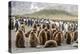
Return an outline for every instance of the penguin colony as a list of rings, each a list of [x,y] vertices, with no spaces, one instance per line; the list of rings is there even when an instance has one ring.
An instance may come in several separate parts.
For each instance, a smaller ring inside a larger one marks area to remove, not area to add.
[[[25,29],[27,29],[23,26],[21,26],[21,29],[16,32],[16,39],[15,44],[17,48],[25,48],[25,43],[24,45],[25,42],[24,37],[28,38],[29,44],[30,46],[28,47],[37,47],[39,45],[43,46],[44,48],[61,46],[65,40],[66,45],[67,44],[71,44],[75,41],[77,40],[78,36],[78,32],[76,31],[69,31],[65,32],[65,35],[63,35],[63,32],[58,29],[58,27],[52,24],[51,26],[48,24],[44,24],[40,25],[38,24],[34,24],[32,30],[31,30],[27,32],[25,32]]]

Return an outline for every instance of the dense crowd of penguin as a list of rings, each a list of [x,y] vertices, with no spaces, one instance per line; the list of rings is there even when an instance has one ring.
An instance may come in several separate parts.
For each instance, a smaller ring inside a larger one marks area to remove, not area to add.
[[[67,23],[68,22],[62,23],[59,25],[60,22],[53,21],[48,19],[42,19],[28,18],[19,18],[21,19],[15,19],[17,20],[12,19],[14,20],[11,19],[10,22],[12,24],[9,24],[9,29],[11,29],[15,27],[16,29],[16,35],[15,46],[18,48],[25,48],[25,46],[26,48],[25,43],[27,40],[24,39],[27,38],[28,38],[28,41],[30,46],[28,47],[32,47],[43,46],[44,48],[53,47],[62,46],[62,45],[64,42],[64,40],[66,44],[71,44],[75,42],[78,43],[78,32],[77,28],[78,30],[78,25],[75,23],[69,24],[69,22]],[[32,29],[26,32],[25,29],[27,28],[23,25],[22,24],[28,25],[27,26],[32,28]],[[71,26],[68,26],[69,25]]]
[[[16,35],[16,47],[20,48],[24,48],[25,46],[24,42],[25,43],[24,37],[25,35],[26,39],[27,37],[30,45],[30,47],[38,47],[36,46],[41,45],[45,48],[50,47],[54,47],[61,46],[64,41],[66,41],[66,44],[70,44],[76,41],[77,41],[78,36],[78,32],[76,31],[69,31],[65,32],[65,34],[63,34],[63,32],[58,29],[56,25],[55,27],[53,23],[51,27],[50,26],[49,24],[40,24],[42,25],[38,24],[33,24],[33,26],[31,30],[27,32],[25,32],[25,28],[26,30],[25,26],[21,26],[21,29],[17,30]]]

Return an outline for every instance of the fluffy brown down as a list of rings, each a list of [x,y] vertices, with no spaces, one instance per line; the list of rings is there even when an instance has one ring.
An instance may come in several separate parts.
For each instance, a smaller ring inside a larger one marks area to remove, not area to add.
[[[78,32],[76,30],[74,33],[74,40],[75,42],[78,38]]]
[[[54,39],[60,47],[61,44],[62,42],[62,33],[60,32],[58,32],[54,38]]]
[[[57,47],[57,42],[54,40],[50,40],[46,41],[46,42],[44,46],[45,48],[52,47]]]
[[[21,29],[25,34],[25,28],[22,24]]]
[[[39,43],[39,41],[36,35],[32,30],[29,35],[29,41],[30,47],[36,47]]]
[[[72,38],[71,33],[67,32],[66,33],[66,42],[67,44],[71,44],[72,40]]]
[[[47,40],[47,35],[44,30],[41,30],[38,37],[39,39],[39,41],[40,45],[44,45]]]
[[[18,30],[16,34],[16,47],[19,48],[24,48],[25,47],[24,44],[25,41],[24,40],[23,32],[20,30]]]

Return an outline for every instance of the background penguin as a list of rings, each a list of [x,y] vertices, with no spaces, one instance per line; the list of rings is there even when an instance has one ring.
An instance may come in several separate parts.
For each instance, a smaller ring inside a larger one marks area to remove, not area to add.
[[[25,37],[27,37],[28,38],[31,31],[32,30],[28,31],[29,32],[25,33]]]
[[[59,31],[56,30],[53,34],[52,32],[52,36],[51,39],[54,40],[55,40],[55,37],[56,35]]]
[[[32,30],[31,30],[26,33],[25,32],[25,37],[29,37],[30,32],[32,31],[36,32],[37,30],[36,24],[33,24],[33,26]]]
[[[22,24],[21,26],[21,30],[25,33],[25,28]]]

